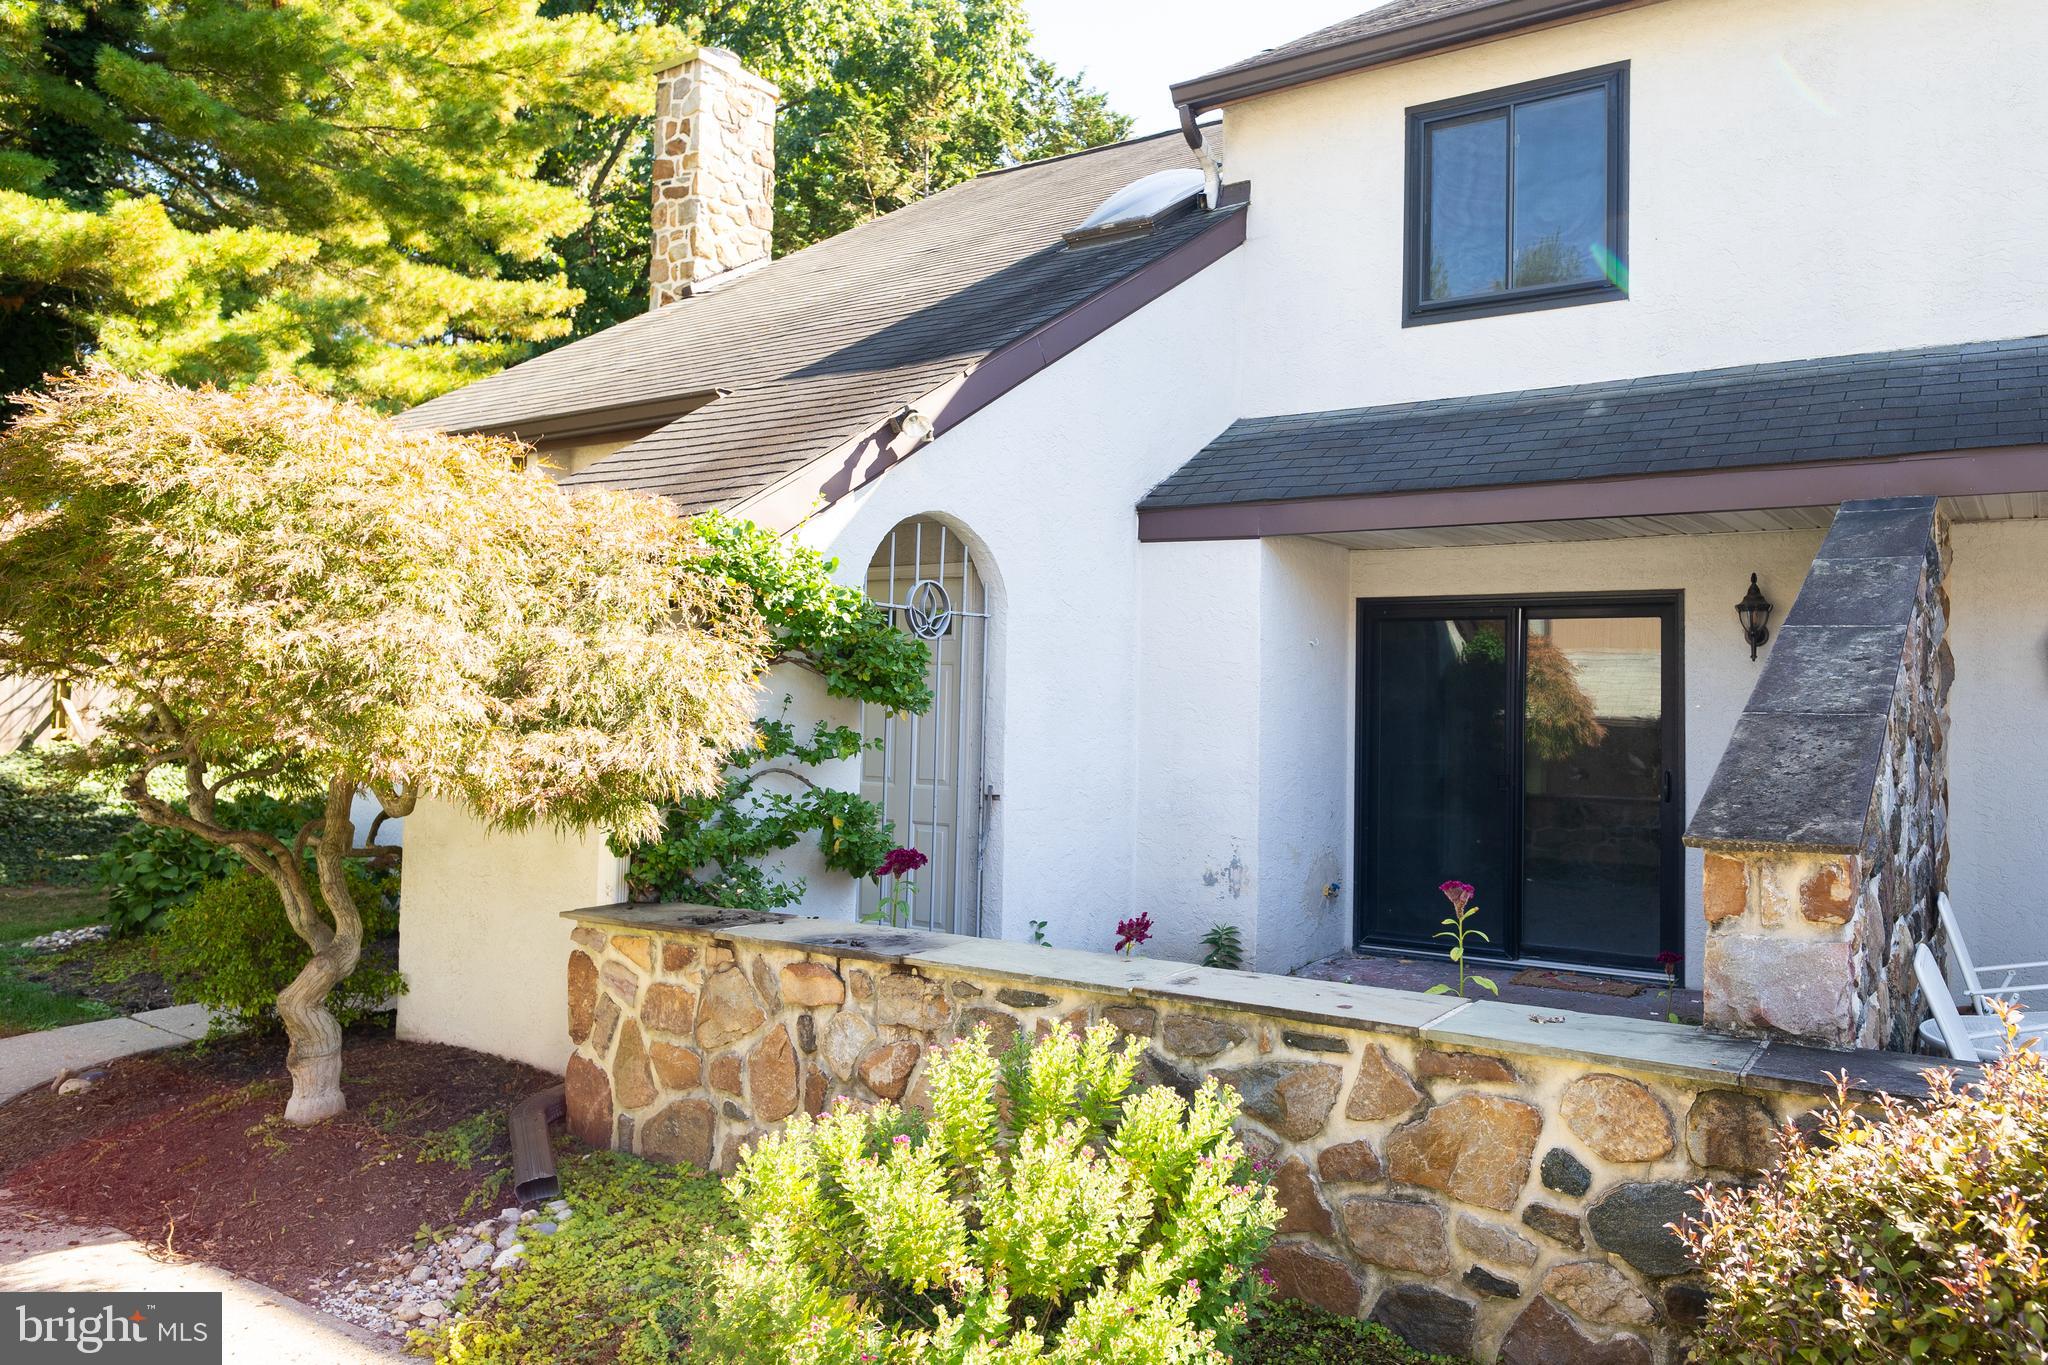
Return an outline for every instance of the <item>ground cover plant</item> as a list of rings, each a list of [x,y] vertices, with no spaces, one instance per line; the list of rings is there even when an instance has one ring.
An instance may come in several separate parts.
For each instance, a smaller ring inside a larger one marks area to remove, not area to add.
[[[559,1152],[562,1195],[577,1212],[550,1237],[526,1239],[527,1257],[499,1294],[467,1307],[467,1316],[425,1343],[439,1361],[539,1365],[596,1361],[643,1365],[689,1358],[691,1326],[710,1305],[706,1296],[715,1265],[725,1255],[738,1222],[716,1178],[687,1166],[656,1164],[615,1152]]]
[[[133,806],[120,796],[118,781],[104,777],[81,781],[65,764],[70,748],[49,745],[0,755],[0,887],[81,887],[91,885],[96,859],[136,823]]]
[[[1780,1165],[1752,1187],[1714,1188],[1704,1194],[1702,1215],[1682,1232],[1706,1274],[1714,1298],[1699,1341],[1707,1358],[1747,1364],[1887,1360],[2041,1361],[2048,1358],[2048,1242],[2040,1222],[2048,1209],[2048,1064],[2031,1048],[2010,1049],[1967,1085],[1940,1071],[1924,1104],[1885,1097],[1874,1114],[1856,1111],[1843,1094],[1819,1125],[1817,1139],[1789,1146]]]
[[[1239,1108],[1235,1093],[1210,1081],[1189,1101],[1164,1087],[1129,1092],[1139,1049],[1100,1023],[1083,1038],[1060,1029],[997,1060],[984,1030],[941,1051],[929,1064],[930,1119],[885,1103],[864,1109],[843,1103],[818,1120],[801,1115],[745,1155],[729,1185],[748,1240],[718,1267],[712,1309],[700,1320],[697,1340],[711,1358],[739,1362],[791,1360],[1217,1362],[1261,1293],[1255,1267],[1281,1211],[1231,1129]]]
[[[1452,1358],[1415,1351],[1388,1329],[1370,1321],[1337,1315],[1302,1302],[1275,1300],[1261,1306],[1233,1344],[1230,1357],[1238,1365],[1458,1365]]]

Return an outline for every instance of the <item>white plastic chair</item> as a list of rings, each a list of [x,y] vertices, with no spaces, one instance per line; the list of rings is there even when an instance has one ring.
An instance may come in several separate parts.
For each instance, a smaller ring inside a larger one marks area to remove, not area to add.
[[[1932,1015],[1922,1026],[1923,1038],[1928,1033],[1927,1025],[1932,1025],[1938,1041],[1952,1059],[1973,1062],[1981,1060],[1977,1039],[1965,1025],[1952,997],[1941,968],[1928,947],[1923,943],[1916,947],[1913,960],[1915,974]]]
[[[2048,1007],[2048,961],[1988,964],[1980,968],[1974,963],[1946,892],[1938,893],[1937,911],[1970,1002],[1979,1014],[1995,1017],[1989,1003],[1994,997],[2024,1009],[2030,1008],[2029,996],[2040,997],[2044,1007]],[[2014,980],[2022,976],[2036,978],[2031,983]]]

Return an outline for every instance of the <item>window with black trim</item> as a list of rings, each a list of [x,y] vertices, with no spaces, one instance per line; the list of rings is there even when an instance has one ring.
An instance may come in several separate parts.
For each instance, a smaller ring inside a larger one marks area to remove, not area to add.
[[[1626,65],[1622,64],[1413,109],[1408,114],[1407,227],[1405,321],[1414,324],[1626,297]]]

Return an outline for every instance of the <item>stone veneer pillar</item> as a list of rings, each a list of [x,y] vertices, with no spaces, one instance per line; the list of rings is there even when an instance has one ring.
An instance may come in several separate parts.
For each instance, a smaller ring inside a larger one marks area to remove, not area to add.
[[[1706,1026],[1729,1033],[1784,1036],[1823,1046],[1911,1050],[1924,1008],[1911,971],[1913,948],[1936,937],[1935,901],[1948,871],[1946,737],[1953,661],[1945,639],[1947,534],[1934,498],[1901,498],[1844,503],[1812,566],[1685,838],[1706,852],[1703,909],[1707,925],[1703,988]]]
[[[732,52],[701,46],[662,70],[657,77],[652,186],[650,296],[654,308],[686,297],[708,278],[770,257],[773,227],[775,86],[742,66]]]

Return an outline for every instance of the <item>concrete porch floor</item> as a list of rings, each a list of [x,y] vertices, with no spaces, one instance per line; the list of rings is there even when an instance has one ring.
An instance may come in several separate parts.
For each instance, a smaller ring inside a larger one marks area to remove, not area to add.
[[[1585,971],[1523,967],[1517,964],[1479,963],[1473,969],[1497,982],[1502,1002],[1533,1007],[1659,1020],[1674,1012],[1681,1023],[1698,1024],[1702,1017],[1700,992],[1682,989],[1672,990],[1667,1002],[1663,985]],[[1304,978],[1420,992],[1440,982],[1456,990],[1457,967],[1446,960],[1385,954],[1343,953],[1312,963],[1292,974]],[[1515,984],[1512,979],[1525,971],[1543,976],[1560,984]],[[1475,985],[1468,992],[1472,998],[1493,998]],[[1588,987],[1635,988],[1633,995]]]

